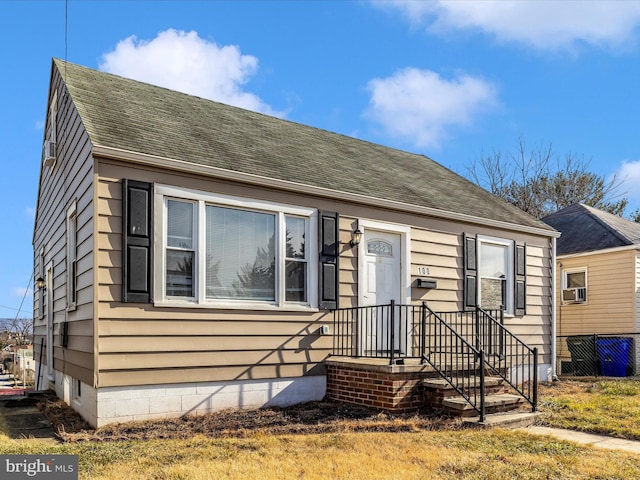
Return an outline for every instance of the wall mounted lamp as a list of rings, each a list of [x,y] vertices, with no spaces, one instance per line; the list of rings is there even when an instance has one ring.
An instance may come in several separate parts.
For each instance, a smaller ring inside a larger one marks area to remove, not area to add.
[[[356,228],[352,233],[351,235],[351,239],[350,243],[351,247],[355,247],[355,246],[359,245],[360,242],[362,237],[362,233],[360,229]]]
[[[46,287],[45,281],[42,277],[38,277],[35,282],[35,284],[36,288],[40,290],[44,290]]]

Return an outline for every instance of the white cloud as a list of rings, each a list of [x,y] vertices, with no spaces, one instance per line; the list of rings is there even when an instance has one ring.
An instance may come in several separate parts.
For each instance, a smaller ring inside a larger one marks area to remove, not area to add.
[[[381,3],[372,3],[390,10],[400,11],[414,26],[427,23],[429,32],[443,34],[458,30],[478,30],[496,37],[499,41],[506,42],[516,41],[541,49],[572,49],[580,42],[605,47],[620,47],[634,40],[640,21],[640,2],[623,0],[595,1],[586,1],[580,2],[563,0],[543,1],[466,0],[423,2],[408,0],[400,0]]]
[[[17,287],[15,287],[11,289],[11,296],[14,297],[18,298],[22,298],[26,295],[30,295],[33,293],[32,292],[31,288]]]
[[[379,124],[389,135],[409,141],[420,147],[437,147],[447,136],[447,127],[471,125],[477,115],[498,105],[496,86],[486,81],[469,75],[461,75],[450,80],[441,78],[438,73],[428,70],[421,70],[414,68],[406,68],[389,77],[371,80],[368,85],[371,96],[366,116]]]
[[[629,199],[630,203],[633,208],[640,208],[640,160],[638,161],[623,161],[621,166],[617,172],[618,178],[622,181],[621,189],[626,192],[625,196]]]
[[[283,116],[282,112],[277,112],[255,95],[244,90],[244,86],[258,70],[258,59],[254,56],[242,54],[238,46],[234,45],[221,46],[201,38],[196,31],[187,32],[170,29],[159,33],[153,40],[139,40],[133,35],[119,42],[113,51],[103,55],[103,60],[100,66],[101,70],[201,97],[276,116]]]

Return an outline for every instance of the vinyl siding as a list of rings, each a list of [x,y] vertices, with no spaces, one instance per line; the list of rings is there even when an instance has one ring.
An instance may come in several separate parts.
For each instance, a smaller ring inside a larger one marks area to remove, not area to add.
[[[557,286],[559,291],[557,316],[558,336],[602,333],[630,333],[635,331],[636,324],[635,301],[637,295],[636,250],[623,250],[621,251],[579,256],[559,259]],[[562,273],[564,269],[587,268],[587,299],[586,303],[566,304],[561,303]]]
[[[340,233],[339,236],[340,241],[339,274],[339,308],[355,307],[358,303],[358,265],[357,248],[352,248],[350,244],[351,238],[351,234],[357,227],[357,220],[353,218],[341,216],[339,224]]]
[[[634,273],[635,283],[634,287],[635,289],[634,306],[635,328],[635,332],[640,332],[640,252],[636,251],[634,256],[635,262],[635,275]],[[636,342],[639,349],[640,349],[640,342]]]
[[[93,265],[94,261],[93,214],[93,165],[90,142],[77,113],[68,96],[62,90],[60,76],[56,73],[53,79],[51,94],[58,89],[57,134],[57,159],[54,168],[43,167],[40,176],[37,211],[34,233],[34,274],[36,278],[44,273],[44,269],[50,262],[53,266],[53,288],[47,293],[53,297],[53,346],[54,369],[72,376],[90,385],[94,385],[93,334]],[[73,201],[77,201],[77,299],[75,309],[67,310],[67,210]],[[42,291],[34,294],[34,312],[35,358],[46,364],[46,350],[53,347],[46,345],[46,319],[41,314]],[[69,320],[69,341],[66,349],[61,346],[61,323]],[[49,138],[52,120],[48,119],[45,138]],[[41,264],[40,252],[44,248],[44,265]],[[40,353],[41,341],[44,348]]]
[[[122,292],[121,212],[122,204],[121,178],[126,178],[266,201],[340,212],[339,307],[356,306],[358,296],[357,249],[350,247],[351,232],[355,229],[359,218],[415,226],[411,231],[412,283],[417,279],[417,265],[429,265],[432,278],[438,280],[438,289],[431,291],[412,288],[412,302],[426,300],[434,310],[455,311],[462,307],[462,232],[469,230],[463,224],[439,220],[306,195],[236,184],[182,173],[157,170],[98,159],[97,204],[97,280],[98,311],[99,386],[139,385],[172,382],[223,381],[243,379],[261,379],[324,374],[322,362],[332,351],[332,335],[321,336],[317,333],[321,325],[332,326],[333,314],[329,312],[273,310],[225,310],[209,308],[159,307],[150,304],[121,304]],[[514,234],[489,228],[479,228],[477,233],[528,242],[528,300],[532,313],[508,320],[535,345],[543,347],[546,356],[550,335],[550,295],[549,240],[541,237]]]
[[[412,228],[412,285],[416,284],[417,278],[425,276],[417,275],[418,266],[427,266],[429,270],[428,278],[437,280],[437,288],[432,290],[412,288],[412,301],[426,301],[430,308],[437,312],[448,312],[462,310],[464,269],[463,260],[463,238],[461,232],[449,233]],[[549,240],[531,236],[515,236],[511,233],[484,229],[478,232],[467,227],[465,232],[515,240],[527,243],[527,261],[526,268],[527,288],[526,292],[527,314],[522,316],[505,317],[505,325],[531,347],[539,347],[540,363],[550,363],[551,315],[551,249]],[[461,228],[450,225],[452,231]]]
[[[150,304],[122,304],[122,196],[121,179],[126,178],[164,183],[237,196],[237,186],[207,182],[195,187],[196,179],[125,168],[101,162],[98,186],[98,310],[100,318],[98,334],[99,356],[99,386],[139,385],[170,382],[194,382],[276,378],[309,374],[323,374],[322,361],[331,353],[332,337],[317,334],[321,325],[330,325],[333,317],[328,312],[308,311],[275,311],[171,307],[155,307]],[[348,299],[351,290],[348,273],[340,273],[347,280],[339,288],[340,295]],[[299,200],[287,196],[273,201],[304,206]],[[349,262],[340,258],[341,266]]]

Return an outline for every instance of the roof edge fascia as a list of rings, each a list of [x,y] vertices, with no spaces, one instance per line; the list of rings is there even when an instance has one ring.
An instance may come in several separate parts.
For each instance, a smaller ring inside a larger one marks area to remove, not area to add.
[[[129,162],[142,165],[160,167],[183,172],[195,173],[210,177],[247,183],[258,186],[266,186],[288,191],[309,194],[334,199],[339,195],[342,199],[366,205],[426,215],[447,220],[463,221],[480,225],[506,229],[548,237],[558,237],[562,234],[554,230],[548,230],[541,228],[520,225],[502,221],[489,219],[400,202],[372,197],[365,195],[341,191],[284,180],[276,179],[253,174],[245,173],[163,157],[94,144],[92,148],[93,157],[98,157]]]
[[[606,249],[595,250],[584,252],[580,252],[569,254],[557,255],[557,260],[575,258],[596,255],[612,253],[631,250],[640,250],[640,244],[633,244],[619,247],[615,247]]]

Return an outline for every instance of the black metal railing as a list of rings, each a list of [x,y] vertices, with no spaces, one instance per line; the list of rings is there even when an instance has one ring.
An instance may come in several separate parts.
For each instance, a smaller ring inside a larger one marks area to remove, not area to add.
[[[531,348],[510,332],[504,325],[504,315],[502,310],[484,310],[479,308],[474,311],[456,312],[434,312],[424,302],[419,305],[404,305],[393,302],[383,305],[339,309],[334,312],[334,354],[355,357],[388,359],[391,365],[411,359],[422,363],[428,363],[483,416],[484,408],[484,376],[485,370],[502,378],[536,410],[537,406],[538,355],[537,348]]]
[[[507,383],[531,405],[533,411],[537,411],[538,387],[538,347],[531,348],[504,326],[504,313],[502,309],[497,311],[499,316],[495,317],[495,311],[490,312],[477,307],[476,312],[476,320],[477,330],[476,337],[480,343],[480,348],[486,352],[485,362],[491,373],[499,376]]]
[[[479,350],[484,350],[487,355],[500,355],[504,353],[504,336],[500,334],[497,327],[486,318],[500,319],[500,324],[503,324],[503,320],[502,311],[498,309],[494,310],[485,310],[477,308],[476,310],[451,312],[437,312],[439,317]]]
[[[389,359],[389,363],[393,365],[397,361],[412,357],[420,358],[423,347],[419,342],[421,337],[419,333],[421,313],[421,305],[409,305],[397,304],[393,302],[383,305],[339,309],[334,311],[334,338],[333,353],[337,355],[368,358],[382,358]]]
[[[485,381],[485,370],[483,366],[485,362],[485,355],[483,351],[476,348],[459,333],[437,313],[433,311],[423,302],[421,306],[421,333],[423,349],[421,357],[423,361],[429,363],[478,413],[482,423],[485,419],[485,400],[486,396]]]

